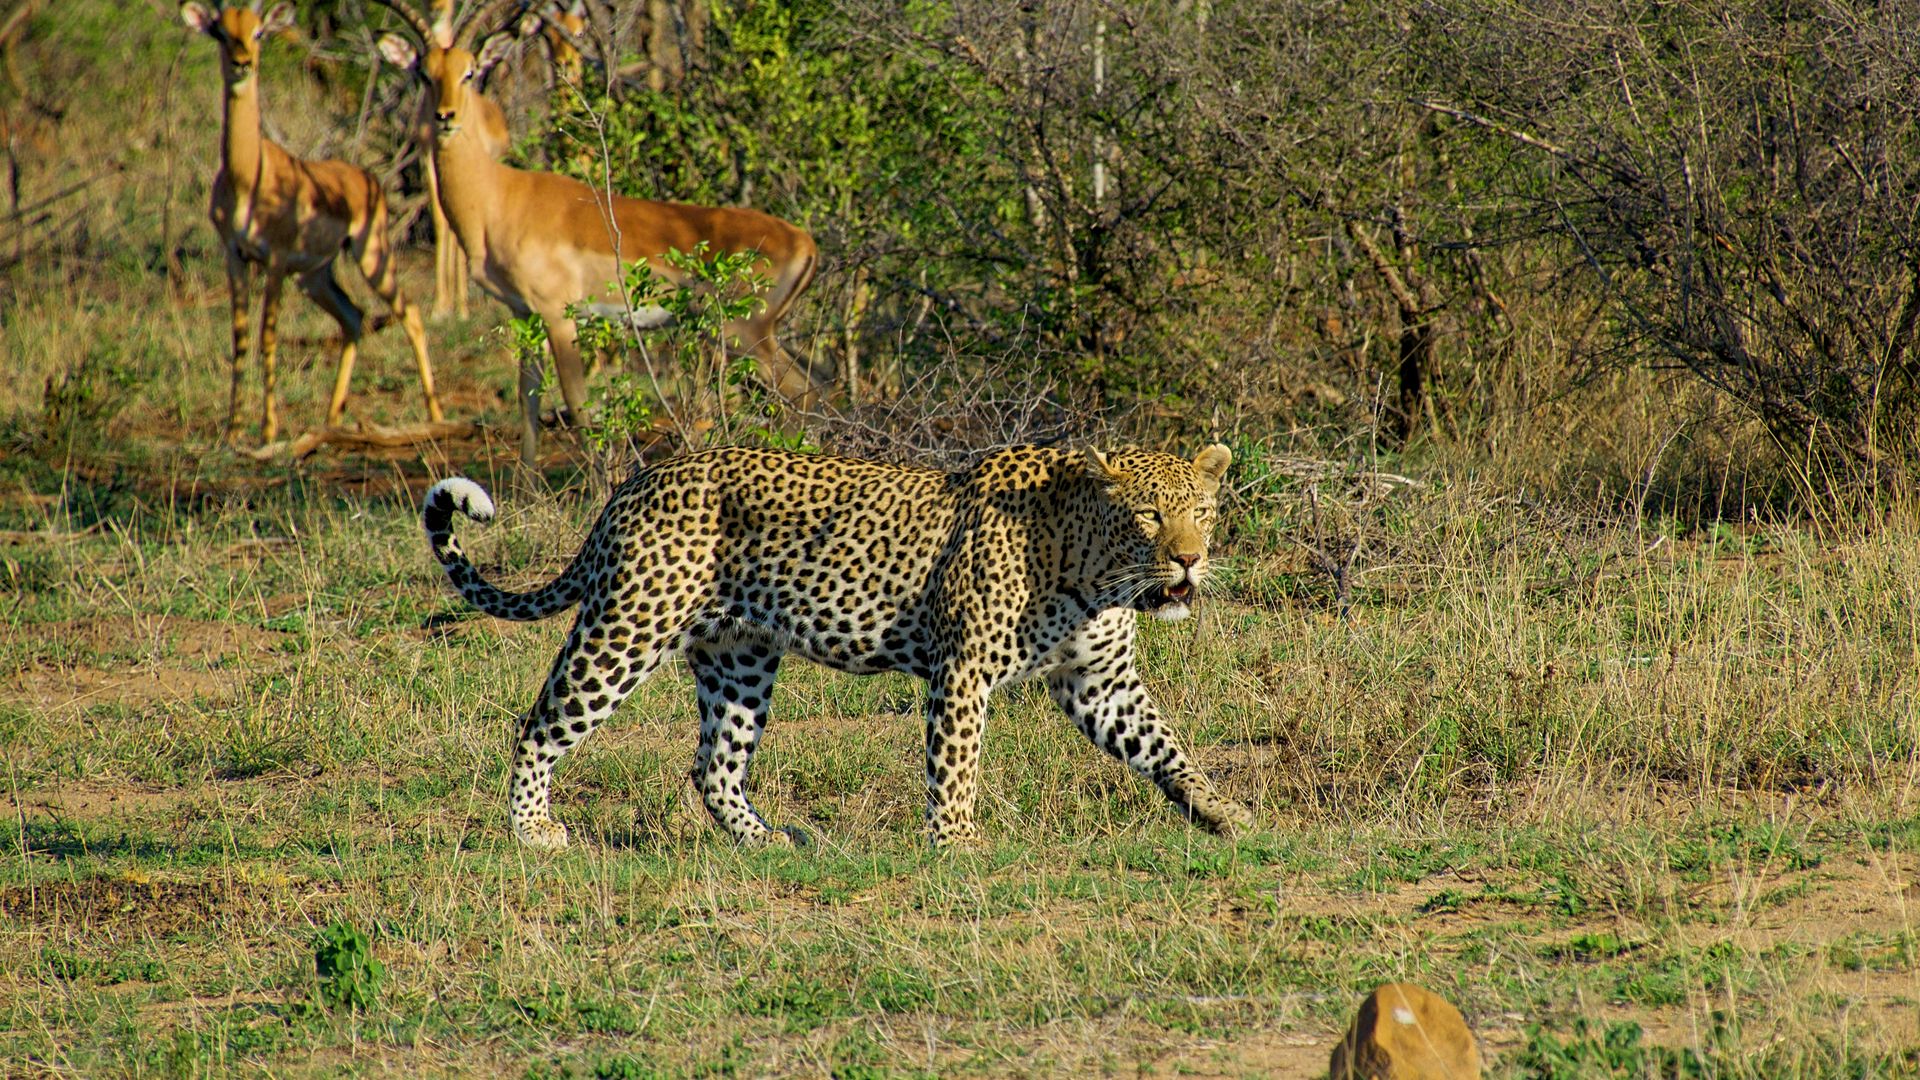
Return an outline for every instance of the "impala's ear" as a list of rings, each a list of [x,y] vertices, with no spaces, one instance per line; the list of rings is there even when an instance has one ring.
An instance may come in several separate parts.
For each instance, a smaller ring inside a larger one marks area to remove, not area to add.
[[[270,8],[263,18],[260,32],[263,36],[277,33],[292,28],[295,24],[295,12],[292,4],[283,0]]]
[[[1098,481],[1111,484],[1122,480],[1124,475],[1114,468],[1102,452],[1092,447],[1087,447],[1083,452],[1083,462],[1087,476]]]
[[[1211,488],[1218,488],[1232,462],[1232,452],[1226,445],[1217,443],[1204,448],[1193,460],[1194,468],[1203,481]]]
[[[485,40],[475,54],[475,71],[477,77],[482,78],[495,66],[507,58],[516,43],[516,33],[511,30],[503,30],[495,33]]]
[[[404,38],[396,34],[389,33],[382,36],[378,42],[378,49],[382,57],[390,63],[404,71],[412,72],[417,70],[419,55],[414,46]]]
[[[213,34],[218,22],[217,16],[208,8],[195,0],[187,0],[179,9],[181,19],[184,24],[195,32]]]
[[[523,15],[517,24],[516,31],[521,38],[531,38],[541,31],[545,22],[544,15],[530,11]]]

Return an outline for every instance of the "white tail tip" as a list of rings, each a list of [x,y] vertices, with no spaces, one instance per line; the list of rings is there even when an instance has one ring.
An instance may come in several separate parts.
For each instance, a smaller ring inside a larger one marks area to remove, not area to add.
[[[471,519],[481,522],[489,522],[495,516],[495,507],[487,492],[476,483],[464,477],[453,477],[441,481],[433,486],[426,495],[425,502],[430,504],[440,497],[443,492],[450,498],[455,506]]]

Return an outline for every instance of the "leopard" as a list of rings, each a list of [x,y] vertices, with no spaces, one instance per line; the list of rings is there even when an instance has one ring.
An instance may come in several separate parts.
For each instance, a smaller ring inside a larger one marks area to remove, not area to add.
[[[683,658],[695,688],[700,731],[690,777],[712,821],[743,846],[811,843],[804,829],[772,827],[748,798],[747,771],[766,728],[776,674],[787,655],[859,675],[902,671],[924,681],[926,840],[935,848],[979,843],[976,808],[989,697],[996,689],[1036,676],[1086,739],[1162,791],[1180,816],[1208,831],[1231,838],[1254,825],[1250,811],[1219,793],[1164,720],[1136,668],[1136,634],[1142,614],[1176,622],[1193,612],[1209,573],[1208,546],[1231,449],[1216,442],[1191,458],[1140,448],[1017,446],[987,452],[961,471],[759,447],[714,447],[638,467],[616,486],[566,569],[542,587],[510,593],[485,579],[452,531],[455,511],[481,524],[495,518],[494,501],[478,483],[459,475],[437,482],[422,499],[422,522],[432,553],[465,603],[495,618],[527,622],[578,611],[537,698],[521,717],[512,750],[509,813],[513,835],[533,849],[563,849],[569,832],[550,812],[554,767],[671,657]]]

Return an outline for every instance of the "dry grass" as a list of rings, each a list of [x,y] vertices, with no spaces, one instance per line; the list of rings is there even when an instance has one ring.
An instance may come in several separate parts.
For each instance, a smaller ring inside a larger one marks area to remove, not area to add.
[[[1907,529],[1833,546],[1785,529],[1683,538],[1486,501],[1466,487],[1408,492],[1356,513],[1348,528],[1374,531],[1346,621],[1334,615],[1324,580],[1257,538],[1263,501],[1245,500],[1232,588],[1193,626],[1148,628],[1146,667],[1204,762],[1272,831],[1226,846],[1170,820],[1158,798],[1086,746],[1031,688],[1008,695],[990,728],[983,853],[929,855],[918,838],[916,685],[797,668],[784,676],[755,791],[772,818],[806,825],[822,843],[800,854],[739,852],[719,839],[686,795],[693,708],[683,674],[661,675],[562,769],[559,807],[587,843],[557,858],[514,848],[502,813],[506,733],[564,629],[464,619],[420,550],[408,503],[287,494],[187,516],[126,515],[108,533],[14,543],[5,556],[20,597],[0,648],[15,676],[0,691],[14,837],[0,896],[17,929],[0,939],[9,1058],[37,1069],[105,1072],[357,1069],[547,1075],[1311,1074],[1349,1001],[1381,978],[1418,978],[1462,1002],[1506,1075],[1664,1075],[1644,1045],[1611,1073],[1575,1023],[1638,1022],[1654,1045],[1694,1049],[1715,1077],[1878,1073],[1913,1043],[1920,829],[1913,814],[1913,594],[1920,572]],[[510,516],[471,546],[509,580],[534,580],[558,568],[589,508],[509,502]],[[341,920],[365,931],[386,971],[371,1008],[352,1013],[313,1006],[315,931]]]

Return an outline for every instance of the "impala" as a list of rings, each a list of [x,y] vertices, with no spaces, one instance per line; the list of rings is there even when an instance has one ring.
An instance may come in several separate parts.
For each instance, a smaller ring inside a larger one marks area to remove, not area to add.
[[[416,143],[420,146],[434,237],[435,261],[435,291],[432,315],[436,320],[454,312],[463,319],[469,315],[468,275],[463,267],[458,243],[442,208],[437,170],[432,150],[433,128],[430,106],[423,100],[411,126]],[[476,91],[476,126],[485,154],[496,159],[505,154],[511,143],[504,113],[495,102]]]
[[[212,187],[210,217],[225,250],[232,315],[231,387],[225,437],[230,444],[239,441],[238,408],[250,335],[249,316],[251,281],[256,263],[265,269],[259,345],[264,387],[262,435],[270,443],[278,432],[275,365],[278,307],[285,278],[295,276],[299,288],[338,323],[342,337],[337,373],[327,412],[329,426],[341,420],[363,328],[363,314],[334,279],[334,258],[348,250],[369,283],[403,325],[416,359],[430,417],[441,421],[420,311],[408,303],[396,282],[384,192],[371,174],[349,163],[332,160],[306,161],[262,136],[256,63],[264,37],[293,24],[292,6],[282,1],[262,16],[252,7],[227,7],[218,13],[193,0],[180,7],[182,22],[219,43],[224,86],[223,160]]]
[[[399,35],[384,35],[379,45],[386,59],[425,78],[434,113],[434,152],[444,210],[466,253],[472,278],[520,317],[536,312],[545,320],[560,389],[569,413],[577,419],[585,415],[585,376],[568,305],[581,301],[618,303],[622,264],[646,259],[669,281],[680,277],[661,257],[670,250],[691,251],[704,242],[714,252],[757,253],[772,285],[759,312],[726,328],[736,351],[754,356],[766,381],[791,401],[810,402],[823,394],[828,385],[783,352],[776,338],[777,325],[814,274],[818,254],[811,236],[793,225],[758,211],[634,199],[599,191],[569,177],[506,167],[486,153],[474,100],[473,84],[510,48],[511,34],[495,33],[473,54],[461,43],[471,19],[448,47],[438,44],[418,14],[391,0],[378,0],[400,14],[419,35],[425,54]],[[522,459],[532,463],[538,442],[540,371],[523,363],[518,382],[524,408]]]
[[[431,317],[437,320],[453,312],[463,319],[469,315],[468,275],[461,264],[460,248],[441,206],[437,168],[432,150],[434,136],[430,101],[422,97],[408,130],[421,155],[434,238],[435,264],[435,290]],[[505,116],[498,104],[475,89],[473,107],[474,123],[485,153],[498,160],[512,144]],[[447,48],[454,40],[453,0],[434,0],[432,22],[415,18],[409,20],[422,38]],[[469,13],[469,21],[480,12]]]
[[[555,86],[579,86],[584,72],[584,57],[575,43],[585,35],[587,11],[584,0],[573,0],[563,7],[557,2],[551,4],[540,13],[529,17],[538,20],[537,27],[547,46],[551,76]]]
[[[435,260],[435,290],[431,315],[436,321],[452,313],[464,319],[470,315],[468,281],[459,245],[443,210],[439,195],[438,173],[432,150],[434,134],[431,102],[423,95],[408,130],[421,155],[434,238]],[[551,6],[538,13],[528,12],[521,21],[521,37],[541,34],[547,48],[551,76],[562,85],[577,85],[584,70],[583,56],[573,43],[586,32],[586,8],[581,0],[568,7]],[[475,87],[471,92],[474,123],[486,154],[497,160],[511,147],[511,137],[502,107]],[[432,0],[433,20],[412,23],[424,39],[446,49],[456,36],[452,0]],[[466,25],[487,9],[475,8],[461,24]]]

